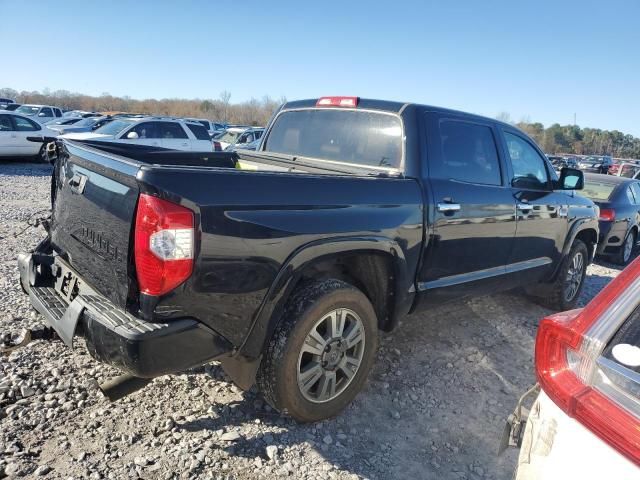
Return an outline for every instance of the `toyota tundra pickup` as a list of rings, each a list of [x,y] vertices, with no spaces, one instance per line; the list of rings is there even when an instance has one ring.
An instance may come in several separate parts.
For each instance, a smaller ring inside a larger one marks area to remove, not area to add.
[[[317,421],[340,413],[362,387],[375,358],[378,330],[391,331],[401,318],[445,301],[460,301],[463,297],[522,287],[558,311],[574,307],[598,239],[598,211],[592,202],[574,192],[584,184],[581,171],[565,168],[558,177],[537,144],[514,126],[471,114],[416,104],[347,97],[325,97],[285,103],[273,116],[257,151],[210,154],[138,152],[91,141],[60,140],[52,182],[52,210],[47,235],[34,251],[19,256],[20,281],[36,310],[69,347],[81,335],[92,357],[117,367],[129,376],[116,387],[125,393],[144,384],[144,380],[218,360],[235,383],[246,389],[256,383],[269,403],[299,421]]]

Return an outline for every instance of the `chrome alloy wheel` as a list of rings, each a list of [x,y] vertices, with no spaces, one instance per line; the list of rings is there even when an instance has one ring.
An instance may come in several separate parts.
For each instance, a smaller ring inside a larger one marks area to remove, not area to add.
[[[566,276],[565,299],[567,301],[571,301],[579,290],[582,279],[585,266],[584,257],[582,252],[577,252],[571,261],[571,264]]]
[[[297,380],[299,389],[304,398],[311,402],[320,403],[328,402],[339,396],[348,386],[355,376],[361,364],[365,347],[365,332],[363,323],[358,314],[352,310],[344,308],[340,308],[332,311],[323,316],[314,326],[305,339],[298,359]]]
[[[628,262],[631,256],[634,246],[634,237],[633,232],[630,232],[627,236],[626,241],[625,239],[623,254],[623,258],[624,264]]]

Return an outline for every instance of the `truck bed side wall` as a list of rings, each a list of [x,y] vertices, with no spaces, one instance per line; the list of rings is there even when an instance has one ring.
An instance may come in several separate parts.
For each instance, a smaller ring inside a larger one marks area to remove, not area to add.
[[[305,256],[314,259],[336,250],[325,245],[352,241],[356,239],[378,239],[377,245],[397,245],[406,264],[416,269],[423,236],[422,192],[417,181],[409,179],[252,172],[234,170],[143,167],[138,175],[141,189],[180,203],[195,210],[200,230],[197,235],[196,248],[197,260],[192,278],[159,302],[155,312],[168,317],[195,316],[238,346],[242,344],[280,270],[289,263],[294,252],[305,250]],[[398,286],[405,295],[412,290],[415,270],[404,274],[404,285]],[[411,305],[404,305],[405,313]]]

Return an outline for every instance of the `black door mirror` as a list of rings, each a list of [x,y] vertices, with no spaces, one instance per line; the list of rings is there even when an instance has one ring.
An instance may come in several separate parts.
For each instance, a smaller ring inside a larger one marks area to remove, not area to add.
[[[556,184],[556,189],[565,190],[579,190],[583,189],[584,185],[584,176],[582,171],[578,169],[565,167],[561,169],[560,178]]]

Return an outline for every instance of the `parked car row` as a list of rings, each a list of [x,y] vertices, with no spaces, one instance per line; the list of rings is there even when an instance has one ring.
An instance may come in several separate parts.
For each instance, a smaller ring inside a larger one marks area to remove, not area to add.
[[[173,150],[205,152],[242,149],[255,149],[264,129],[260,127],[244,126],[229,126],[223,123],[210,121],[205,119],[164,117],[117,112],[106,114],[76,110],[63,113],[60,108],[42,105],[18,105],[12,116],[4,118],[3,133],[0,137],[0,157],[34,156],[38,154],[44,146],[29,140],[25,137],[37,135],[48,137],[60,137],[85,141],[95,140]],[[5,114],[10,114],[9,109],[0,110]],[[7,107],[18,104],[6,103]],[[32,132],[28,135],[17,132]]]

